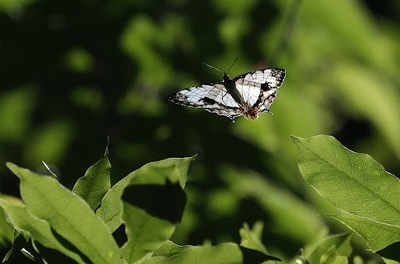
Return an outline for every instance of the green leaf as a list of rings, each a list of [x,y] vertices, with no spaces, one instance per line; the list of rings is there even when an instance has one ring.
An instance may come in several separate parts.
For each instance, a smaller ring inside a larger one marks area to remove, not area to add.
[[[309,244],[305,249],[304,258],[308,260],[309,263],[324,263],[320,260],[324,258],[327,262],[329,258],[334,260],[338,256],[346,258],[350,256],[353,250],[350,243],[351,239],[351,235],[345,234],[338,234],[332,235],[318,240],[313,243]]]
[[[52,230],[65,239],[84,254],[92,263],[108,263],[112,264],[119,263],[124,263],[119,249],[107,227],[94,213],[88,205],[77,195],[61,185],[52,177],[40,175],[19,167],[11,163],[7,163],[7,167],[20,178],[20,190],[22,198],[30,214],[49,223]]]
[[[133,263],[136,261],[146,259],[151,257],[152,253],[160,247],[173,233],[175,226],[169,222],[149,216],[144,210],[138,209],[125,203],[124,208],[124,218],[126,226],[126,232],[128,237],[128,241],[122,248],[122,252],[129,263]]]
[[[165,248],[164,246],[151,258],[144,261],[143,264],[173,264],[196,263],[216,263],[237,264],[242,263],[242,257],[240,249],[238,245],[233,243],[223,243],[216,246],[181,246],[175,245],[171,243],[167,243]]]
[[[320,260],[319,263],[324,264],[347,264],[348,262],[347,257],[341,256],[340,257],[337,253],[336,247],[334,245],[330,247],[326,253],[322,255]]]
[[[0,206],[0,247],[4,247],[5,248],[10,245],[12,241],[14,236],[13,233],[14,233],[14,229],[6,220],[6,216],[5,212],[2,207],[1,209],[1,203]],[[0,199],[3,199],[4,196],[0,194]]]
[[[321,135],[306,139],[293,137],[293,141],[298,149],[299,157],[299,169],[306,181],[324,198],[330,202],[343,213],[335,217],[355,231],[365,239],[370,247],[375,251],[379,250],[394,242],[400,241],[400,205],[397,200],[400,193],[400,180],[393,175],[385,171],[383,167],[368,155],[356,153],[345,148],[333,137]]]
[[[103,197],[109,190],[111,186],[110,179],[110,175],[111,165],[108,158],[108,150],[106,150],[104,157],[95,164],[89,168],[86,172],[84,176],[78,179],[74,186],[73,191],[85,200],[93,210],[98,207]]]
[[[154,251],[158,249],[161,245],[171,237],[175,229],[175,225],[168,221],[152,216],[144,210],[130,205],[129,203],[124,203],[124,217],[126,228],[126,232],[128,237],[128,241],[122,248],[125,258],[130,263],[151,257]]]
[[[123,223],[122,216],[123,209],[121,197],[125,188],[133,178],[137,178],[136,183],[149,184],[165,184],[165,170],[170,171],[167,175],[171,182],[178,180],[182,188],[185,186],[187,178],[187,174],[190,163],[194,160],[196,156],[185,158],[172,158],[145,164],[145,165],[129,174],[114,185],[107,193],[104,197],[100,206],[96,213],[108,226],[112,233]]]
[[[356,215],[344,212],[340,212],[332,216],[332,217],[342,222],[352,230],[363,237],[366,241],[369,246],[375,251],[377,251],[383,248],[400,240],[400,236],[399,227],[389,225],[385,223],[378,222],[368,218],[362,218]]]
[[[241,228],[239,232],[241,237],[241,241],[240,245],[247,248],[257,250],[259,251],[267,254],[267,251],[261,240],[263,228],[263,223],[259,221],[254,224],[253,229],[249,228],[248,224],[245,223],[243,227]]]
[[[279,259],[271,256],[266,255],[258,251],[245,248],[233,243],[224,243],[214,246],[207,245],[199,246],[180,246],[168,241],[158,250],[154,254],[152,258],[147,259],[142,262],[144,264],[167,264],[206,263],[212,263],[219,264],[217,263],[230,264],[247,264],[262,263],[265,261],[272,260],[279,261]]]
[[[399,264],[400,262],[394,260],[383,258],[386,264]]]
[[[5,200],[0,197],[0,205],[6,212],[9,218],[16,229],[20,232],[26,232],[30,234],[31,238],[40,243],[46,247],[56,250],[64,254],[79,263],[83,263],[82,258],[75,252],[67,248],[59,242],[53,233],[48,222],[34,217],[30,214],[25,206],[20,206],[14,205]]]
[[[124,205],[123,219],[125,224],[128,241],[122,248],[126,260],[130,263],[150,257],[154,251],[158,249],[161,245],[171,237],[175,229],[177,223],[181,220],[186,202],[186,196],[182,189],[182,186],[178,183],[179,179],[178,174],[175,173],[175,165],[163,167],[152,166],[141,172],[141,174],[131,180],[130,185],[125,190],[123,195]],[[161,180],[162,184],[157,183]]]

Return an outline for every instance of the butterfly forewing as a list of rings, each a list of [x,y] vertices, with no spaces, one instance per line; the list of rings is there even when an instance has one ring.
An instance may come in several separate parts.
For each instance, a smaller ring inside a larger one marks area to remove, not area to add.
[[[243,79],[250,82],[254,82],[262,84],[267,84],[271,88],[279,88],[284,80],[286,71],[284,69],[275,68],[271,69],[255,70],[255,71],[243,74],[233,79],[235,80],[239,79]]]
[[[202,108],[208,107],[214,104],[230,107],[238,107],[238,105],[232,97],[226,90],[222,84],[202,84],[202,85],[191,87],[187,89],[182,90],[174,94],[170,95],[168,99],[177,104],[185,106],[199,107]]]

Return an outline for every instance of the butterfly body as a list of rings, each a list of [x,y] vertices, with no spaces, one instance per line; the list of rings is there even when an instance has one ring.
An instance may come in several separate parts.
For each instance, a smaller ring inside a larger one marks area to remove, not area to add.
[[[215,83],[206,83],[179,91],[169,96],[169,100],[179,105],[192,107],[203,108],[207,111],[230,118],[232,120],[240,116],[244,116],[254,120],[258,118],[259,113],[266,112],[270,112],[270,106],[275,98],[278,89],[285,79],[286,71],[283,69],[274,68],[276,69],[268,69],[258,70],[240,75],[232,79],[225,73],[222,81]]]

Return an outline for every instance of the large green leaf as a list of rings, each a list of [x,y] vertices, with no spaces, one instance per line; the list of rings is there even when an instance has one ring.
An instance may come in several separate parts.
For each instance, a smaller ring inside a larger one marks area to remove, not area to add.
[[[173,233],[175,226],[169,222],[152,217],[143,210],[134,207],[126,203],[124,206],[124,216],[126,227],[126,231],[128,238],[128,242],[122,247],[125,259],[127,259],[128,263],[133,263],[136,261],[146,259],[152,256],[153,252],[159,248]]]
[[[171,172],[168,176],[172,183],[177,178],[182,188],[186,185],[187,174],[190,163],[194,160],[195,156],[187,158],[171,158],[155,162],[146,163],[145,165],[129,174],[114,185],[107,193],[104,197],[99,208],[96,213],[108,226],[112,233],[123,223],[122,216],[123,209],[121,197],[124,191],[125,187],[129,184],[132,179],[137,177],[136,183],[149,184],[165,184],[165,178],[163,171],[168,170]]]
[[[152,215],[150,213],[143,209],[135,207],[128,203],[124,203],[124,211],[123,218],[125,222],[128,241],[122,248],[125,258],[130,263],[151,257],[154,251],[161,247],[163,243],[171,237],[175,229],[176,224]],[[162,206],[162,202],[160,201],[159,205]],[[183,209],[180,213],[183,214]]]
[[[111,165],[108,158],[108,150],[106,150],[104,157],[95,164],[89,168],[86,172],[84,176],[78,179],[74,186],[73,191],[84,199],[90,206],[93,210],[98,207],[103,197],[111,187],[110,179],[110,175]]]
[[[128,241],[123,247],[123,252],[126,259],[130,264],[141,259],[150,257],[161,245],[171,237],[175,229],[176,224],[180,222],[186,202],[186,196],[183,190],[183,186],[179,183],[181,176],[176,167],[179,160],[161,161],[161,164],[155,163],[145,168],[130,181],[129,185],[123,192],[124,208],[123,219],[125,224]],[[185,164],[189,164],[190,160],[188,158]]]
[[[51,177],[36,174],[26,169],[21,168],[11,163],[6,163],[9,169],[20,178],[20,191],[23,199],[30,214],[49,223],[52,230],[65,239],[84,254],[92,263],[108,263],[113,264],[120,263],[124,263],[120,250],[109,231],[107,227],[94,213],[85,201],[77,195],[60,185],[58,181]]]
[[[54,235],[48,222],[40,219],[36,218],[30,214],[25,206],[20,206],[14,205],[5,200],[0,197],[0,206],[6,211],[9,218],[16,229],[20,232],[26,233],[25,232],[29,233],[32,239],[46,247],[52,249],[56,250],[64,254],[79,263],[84,263],[84,262],[77,252],[74,252],[66,247],[62,244],[58,240]]]
[[[356,215],[350,213],[344,212],[340,212],[332,216],[332,217],[337,219],[343,223],[351,229],[362,236],[366,241],[369,246],[374,250],[379,250],[383,248],[400,240],[400,234],[398,226],[393,226],[389,224],[375,221],[372,219],[366,218],[362,218]]]
[[[319,194],[330,202],[343,213],[336,215],[337,218],[363,237],[375,252],[395,242],[400,241],[400,206],[398,199],[400,192],[400,180],[393,175],[385,171],[383,167],[368,155],[356,153],[345,148],[333,137],[321,135],[306,139],[296,137],[292,137],[299,154],[299,169],[305,179]]]

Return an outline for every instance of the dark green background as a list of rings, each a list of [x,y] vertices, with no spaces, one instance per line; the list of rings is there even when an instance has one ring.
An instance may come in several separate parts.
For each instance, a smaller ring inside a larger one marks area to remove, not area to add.
[[[108,136],[114,182],[147,162],[165,158],[199,155],[191,167],[187,189],[189,202],[182,224],[175,237],[175,241],[184,244],[199,244],[208,239],[213,243],[239,240],[238,230],[244,222],[265,221],[264,241],[268,248],[280,256],[293,257],[298,249],[314,239],[323,228],[329,227],[333,233],[344,229],[321,216],[325,206],[305,184],[297,169],[295,149],[289,135],[306,137],[318,134],[332,134],[353,151],[369,153],[389,171],[399,175],[400,143],[400,44],[399,17],[400,5],[398,1],[336,1],[286,0],[282,1],[242,0],[191,1],[185,0],[155,1],[102,1],[0,0],[0,164],[11,161],[36,171],[44,171],[41,160],[53,166],[63,184],[70,187],[104,152]],[[203,61],[226,71],[237,56],[237,61],[229,72],[232,77],[258,68],[278,67],[287,69],[287,77],[272,108],[274,115],[264,114],[256,121],[239,118],[235,123],[202,110],[179,107],[165,100],[168,94],[201,82],[213,82],[222,79],[222,74],[203,65]],[[18,195],[18,181],[4,166],[0,165],[0,193]],[[252,185],[244,187],[242,183],[248,176]],[[304,219],[304,227],[297,219]]]

